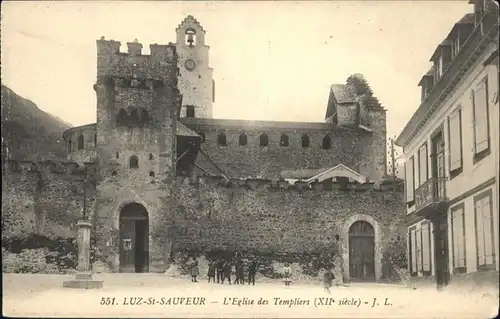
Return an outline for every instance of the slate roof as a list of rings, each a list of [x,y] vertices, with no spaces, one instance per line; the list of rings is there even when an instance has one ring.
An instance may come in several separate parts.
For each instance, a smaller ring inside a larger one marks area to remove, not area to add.
[[[418,82],[418,86],[422,86],[423,84],[423,82],[424,78],[429,77],[433,77],[434,75],[434,66],[432,66],[427,72],[427,73],[423,75],[419,83]]]
[[[201,137],[183,124],[179,121],[177,123],[176,131],[176,135],[178,136],[197,137]]]
[[[346,86],[348,85],[340,84],[333,84],[331,87],[331,91],[334,95],[336,100],[338,104],[347,103],[355,103],[355,98],[350,89]]]

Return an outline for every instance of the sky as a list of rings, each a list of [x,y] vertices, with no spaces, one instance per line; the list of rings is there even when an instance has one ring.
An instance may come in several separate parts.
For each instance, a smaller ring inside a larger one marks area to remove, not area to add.
[[[387,110],[388,137],[397,136],[420,104],[420,88],[416,85],[431,66],[429,59],[439,43],[446,37],[456,21],[474,8],[466,1],[418,1],[335,1],[255,2],[219,1],[205,2],[105,1],[11,2],[3,1],[1,15],[1,81],[20,95],[31,100],[44,110],[75,126],[94,123],[96,119],[96,99],[93,85],[96,80],[96,40],[102,37],[122,41],[121,51],[126,51],[126,43],[138,39],[144,46],[143,53],[149,54],[149,44],[175,42],[175,28],[189,14],[193,15],[207,32],[205,42],[210,48],[210,65],[214,70],[214,79],[216,83],[216,100],[213,111],[214,118],[314,122],[323,122],[328,98],[330,85],[345,82],[349,75],[356,73],[363,74],[381,103]]]

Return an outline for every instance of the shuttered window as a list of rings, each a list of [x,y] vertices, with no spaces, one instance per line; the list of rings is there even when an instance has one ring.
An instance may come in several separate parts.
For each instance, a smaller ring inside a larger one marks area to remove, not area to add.
[[[416,242],[416,229],[411,229],[410,232],[410,250],[411,252],[410,256],[411,262],[410,264],[411,268],[410,270],[412,275],[417,273],[417,261]]]
[[[427,143],[425,143],[419,150],[419,186],[423,184],[428,178],[428,160]]]
[[[422,250],[422,236],[421,229],[419,226],[416,230],[416,257],[417,269],[421,271],[423,270],[422,263],[422,255],[423,257]]]
[[[462,140],[461,117],[461,110],[457,109],[448,117],[449,143],[450,168],[450,172],[456,171],[458,169],[462,168],[463,155],[462,146]]]
[[[465,221],[464,206],[465,205],[461,204],[451,209],[452,243],[453,264],[454,272],[464,272],[466,265],[465,236]]]
[[[415,201],[414,200],[414,191],[415,187],[414,178],[414,159],[415,158],[411,157],[405,166],[406,170],[405,175],[406,183],[406,187],[407,203]]]
[[[484,195],[480,195],[475,198],[475,211],[476,235],[477,257],[477,263],[479,269],[482,266],[494,265],[495,261],[494,234],[493,236],[494,229],[491,190]]]
[[[474,123],[474,142],[475,154],[480,153],[489,149],[489,115],[487,93],[487,79],[479,84],[477,88],[473,91],[472,96],[473,111]]]
[[[430,223],[428,222],[424,222],[423,221],[421,230],[422,242],[422,270],[426,275],[430,275],[431,269],[431,238]]]

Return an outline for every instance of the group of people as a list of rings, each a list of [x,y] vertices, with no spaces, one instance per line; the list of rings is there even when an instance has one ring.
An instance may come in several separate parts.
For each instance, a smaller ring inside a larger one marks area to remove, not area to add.
[[[225,259],[210,260],[207,276],[209,282],[225,284],[226,280],[228,284],[231,284],[231,272],[232,274],[233,264],[235,268],[235,273],[234,284],[245,284],[245,277],[244,264],[241,255],[237,254],[233,263]],[[255,260],[251,260],[248,266],[247,273],[248,284],[252,284],[255,285],[255,276],[257,271],[258,265]],[[194,256],[193,259],[189,266],[192,279],[192,282],[197,282],[197,277],[199,274],[198,262]]]
[[[207,274],[208,282],[224,284],[224,281],[231,285],[231,275],[234,264],[235,272],[234,284],[245,284],[245,278],[244,263],[241,254],[236,254],[233,262],[223,258],[210,260]],[[325,271],[323,275],[324,290],[330,293],[330,289],[333,285],[334,281],[337,286],[343,285],[343,271],[341,259],[336,258],[333,265],[325,267]],[[255,277],[258,266],[256,260],[251,260],[248,265],[247,274],[247,283],[255,285]],[[192,257],[192,261],[189,265],[190,273],[192,278],[192,282],[198,282],[197,277],[200,273],[199,271],[198,262],[195,257]],[[292,273],[290,263],[285,263],[283,270],[283,279],[285,286],[290,286],[292,279]]]

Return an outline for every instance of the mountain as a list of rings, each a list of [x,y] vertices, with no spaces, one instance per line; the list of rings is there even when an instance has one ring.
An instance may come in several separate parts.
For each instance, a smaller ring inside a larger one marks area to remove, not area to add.
[[[26,160],[37,161],[49,159],[54,160],[60,160],[65,158],[66,154],[65,146],[61,133],[72,126],[54,116],[39,109],[35,103],[18,95],[8,87],[1,85],[1,112],[2,117],[1,122],[2,128],[1,132],[2,140],[2,158],[7,158],[17,160]]]

